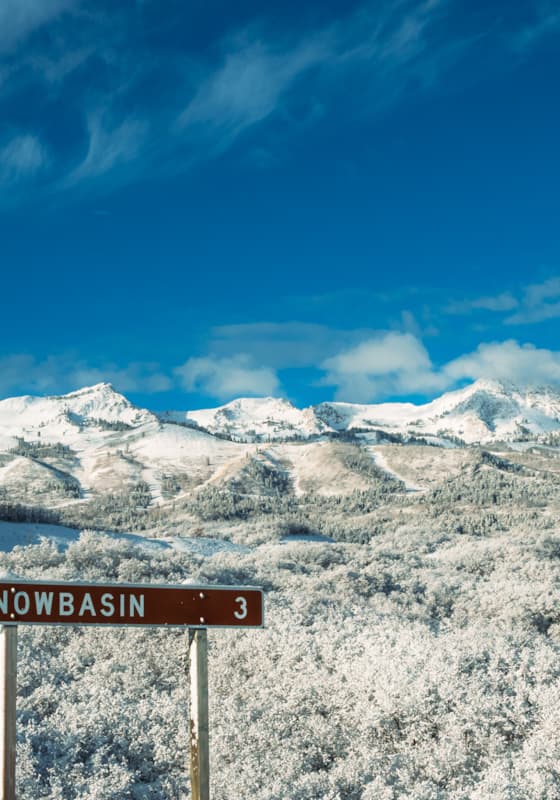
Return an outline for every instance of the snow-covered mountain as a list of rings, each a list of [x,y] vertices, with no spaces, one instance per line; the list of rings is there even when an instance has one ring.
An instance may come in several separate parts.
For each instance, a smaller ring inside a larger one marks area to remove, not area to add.
[[[427,404],[417,405],[409,403],[356,404],[337,402],[326,402],[300,410],[287,401],[273,398],[239,399],[217,408],[197,411],[169,412],[159,416],[163,420],[192,425],[214,434],[245,440],[275,441],[355,430],[377,430],[409,437],[436,439],[459,439],[467,443],[525,439],[560,430],[560,392],[551,388],[541,388],[522,390],[498,381],[480,380],[465,388],[447,393]]]
[[[165,412],[159,416],[164,421],[174,422],[199,428],[214,434],[246,439],[284,440],[295,436],[305,438],[332,431],[331,426],[320,419],[314,412],[313,407],[301,410],[285,399],[267,398],[241,398],[216,408],[182,412]]]
[[[106,382],[64,395],[51,397],[16,397],[0,401],[0,447],[17,438],[73,439],[78,432],[91,437],[104,431],[123,432],[148,426],[160,430],[171,424],[235,440],[268,442],[315,438],[322,435],[351,431],[383,431],[410,437],[447,438],[460,439],[466,443],[486,443],[499,440],[513,441],[560,431],[560,391],[549,387],[522,389],[498,381],[480,380],[467,387],[447,393],[427,404],[397,403],[361,404],[326,402],[300,410],[287,400],[276,398],[241,398],[216,408],[186,411],[170,411],[157,414],[135,406]]]
[[[121,394],[117,393],[109,383],[101,383],[65,395],[44,397],[27,396],[11,398],[0,401],[0,436],[14,437],[37,433],[44,428],[49,437],[55,434],[64,435],[77,428],[83,427],[113,429],[133,427],[157,421],[156,416],[149,411],[136,407]]]
[[[202,487],[231,487],[235,492],[264,493],[288,490],[296,495],[312,492],[320,494],[347,494],[370,485],[369,464],[404,482],[410,488],[426,487],[425,467],[428,459],[437,475],[446,475],[446,470],[459,468],[463,457],[449,452],[462,443],[527,448],[518,442],[560,443],[560,393],[552,389],[521,389],[491,381],[480,381],[421,406],[408,403],[358,404],[327,402],[301,410],[287,401],[273,398],[239,399],[214,409],[156,414],[137,407],[105,383],[57,397],[20,397],[0,401],[0,499],[59,507],[90,501],[115,492],[141,490],[153,505],[196,494]],[[402,444],[437,444],[448,450],[448,456],[417,447],[415,452],[386,448],[391,441]]]

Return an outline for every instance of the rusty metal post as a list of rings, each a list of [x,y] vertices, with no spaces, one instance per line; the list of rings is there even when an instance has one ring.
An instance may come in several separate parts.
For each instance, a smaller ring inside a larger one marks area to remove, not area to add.
[[[192,800],[210,800],[209,779],[209,714],[208,691],[208,645],[206,629],[198,629],[189,632],[190,677],[191,685],[190,714],[190,765]]]
[[[0,701],[0,796],[1,800],[15,800],[16,742],[16,706],[17,684],[17,625],[5,625],[0,627],[0,672],[1,676]]]

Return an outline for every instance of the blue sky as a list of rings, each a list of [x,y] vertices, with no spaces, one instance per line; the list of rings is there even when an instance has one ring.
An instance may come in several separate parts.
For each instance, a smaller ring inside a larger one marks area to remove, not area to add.
[[[187,2],[177,0],[3,0],[0,9],[0,238],[1,244],[0,395],[61,393],[106,379],[137,403],[154,408],[192,408],[218,404],[243,395],[281,395],[301,406],[329,399],[366,402],[394,399],[423,400],[483,376],[523,383],[560,383],[560,238],[558,234],[560,15],[556,2],[478,0],[251,2]]]

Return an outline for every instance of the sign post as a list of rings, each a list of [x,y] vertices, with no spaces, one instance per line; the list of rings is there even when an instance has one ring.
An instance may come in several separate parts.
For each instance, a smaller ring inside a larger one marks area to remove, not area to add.
[[[190,767],[192,800],[209,800],[209,709],[208,686],[208,649],[207,632],[204,628],[189,632],[189,644],[191,695],[190,702]]]
[[[191,687],[190,710],[190,755],[192,800],[209,800],[209,751],[208,654],[207,628],[249,627],[262,628],[264,624],[263,592],[261,588],[221,586],[161,586],[150,584],[98,584],[37,582],[15,580],[0,582],[0,800],[15,800],[17,625],[142,626],[185,627],[189,629],[189,650]]]
[[[10,626],[2,625],[0,631],[0,673],[1,677],[0,702],[0,788],[2,800],[15,800],[16,729],[17,662],[17,625]]]

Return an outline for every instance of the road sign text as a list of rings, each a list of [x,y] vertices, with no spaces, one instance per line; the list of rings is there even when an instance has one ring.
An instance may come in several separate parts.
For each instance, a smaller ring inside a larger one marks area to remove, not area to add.
[[[152,625],[198,627],[263,627],[263,603],[262,590],[244,587],[124,585],[30,582],[0,582],[0,624],[13,623],[91,625]]]

